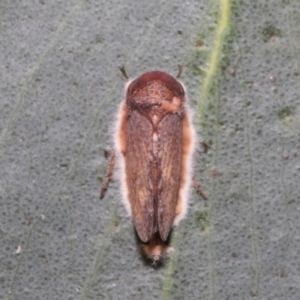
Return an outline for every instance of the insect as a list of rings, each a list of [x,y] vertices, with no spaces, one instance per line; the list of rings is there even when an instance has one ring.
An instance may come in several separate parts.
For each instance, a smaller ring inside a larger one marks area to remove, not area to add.
[[[152,71],[144,74],[127,84],[125,90],[125,98],[121,104],[119,109],[115,137],[115,144],[111,157],[106,176],[101,188],[101,197],[103,197],[113,172],[114,166],[117,161],[121,169],[121,181],[124,204],[133,221],[138,236],[141,242],[144,253],[154,261],[158,261],[170,251],[167,240],[173,226],[177,225],[185,216],[187,212],[187,201],[190,184],[193,180],[192,173],[192,159],[195,141],[195,132],[192,124],[190,112],[185,91],[181,83],[171,75],[158,71]],[[205,198],[205,196],[199,184],[195,182],[195,186]],[[124,69],[121,71],[127,76]]]

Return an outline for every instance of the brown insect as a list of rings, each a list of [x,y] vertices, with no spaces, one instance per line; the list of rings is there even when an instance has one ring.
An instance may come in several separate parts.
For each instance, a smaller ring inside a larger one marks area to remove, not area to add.
[[[101,197],[103,197],[113,172],[115,161],[121,166],[121,179],[124,204],[133,220],[134,225],[146,256],[156,261],[167,254],[170,250],[167,242],[171,229],[187,214],[187,201],[189,189],[192,179],[192,157],[194,149],[195,135],[187,100],[183,86],[178,80],[166,73],[158,71],[153,71],[144,74],[126,85],[125,94],[125,99],[121,104],[119,111],[115,137],[115,145],[110,161],[106,176],[101,188]],[[194,184],[204,198],[205,196],[199,184],[195,182]],[[124,69],[121,71],[127,76]]]

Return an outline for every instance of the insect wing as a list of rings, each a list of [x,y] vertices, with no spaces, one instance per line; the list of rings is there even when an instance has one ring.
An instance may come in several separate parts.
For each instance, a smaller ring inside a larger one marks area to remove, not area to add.
[[[161,122],[158,129],[159,145],[160,150],[159,152],[160,164],[161,180],[159,185],[158,202],[158,224],[160,235],[162,240],[166,240],[168,236],[174,220],[179,191],[182,162],[182,124],[180,116],[177,114],[167,114]]]
[[[141,114],[137,110],[133,110],[130,116],[126,126],[127,145],[125,158],[126,178],[128,193],[128,198],[130,202],[132,210],[134,224],[140,239],[145,242],[149,240],[153,232],[154,217],[153,196],[153,189],[151,179],[151,156],[152,134],[152,124]]]

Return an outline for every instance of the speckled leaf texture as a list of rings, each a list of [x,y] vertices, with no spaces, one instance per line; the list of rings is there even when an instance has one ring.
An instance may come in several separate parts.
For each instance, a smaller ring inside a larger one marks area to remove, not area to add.
[[[300,223],[299,219],[300,177],[300,2],[285,0],[239,1],[221,0],[175,1],[95,0],[29,0],[25,1],[3,0],[0,4],[0,222],[0,299],[11,300],[134,299],[213,299],[220,300],[263,299],[298,300],[300,296]],[[100,186],[108,163],[103,151],[111,147],[117,109],[124,96],[124,79],[118,68],[123,65],[132,79],[149,70],[160,70],[176,75],[178,65],[184,65],[181,80],[186,86],[198,136],[197,150],[195,156],[195,175],[209,197],[205,201],[193,190],[190,195],[189,214],[173,232],[171,243],[174,250],[165,264],[153,266],[141,258],[132,224],[122,204],[118,180],[113,181],[104,199],[99,199]]]

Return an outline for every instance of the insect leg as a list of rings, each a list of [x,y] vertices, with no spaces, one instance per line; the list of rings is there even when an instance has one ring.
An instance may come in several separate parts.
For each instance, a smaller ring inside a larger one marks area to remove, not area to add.
[[[111,149],[110,152],[110,160],[107,169],[106,173],[105,178],[102,183],[101,187],[100,198],[103,198],[108,187],[109,182],[112,176],[115,164],[116,157],[114,149]]]
[[[204,199],[207,199],[206,193],[203,190],[199,182],[196,180],[195,175],[193,175],[192,180],[194,187]]]

